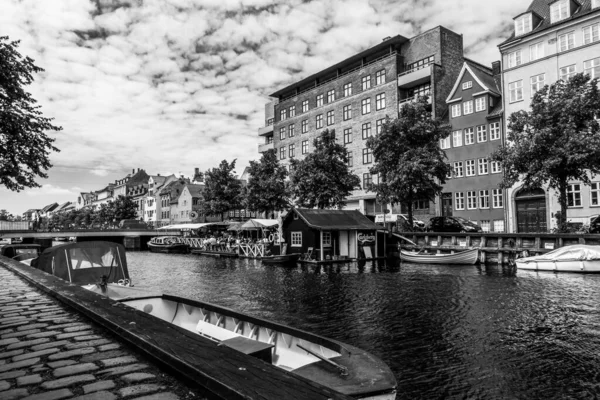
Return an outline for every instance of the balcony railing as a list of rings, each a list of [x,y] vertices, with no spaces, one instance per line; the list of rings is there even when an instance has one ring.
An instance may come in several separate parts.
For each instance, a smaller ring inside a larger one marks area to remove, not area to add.
[[[398,88],[408,88],[416,86],[427,82],[431,80],[432,70],[434,63],[429,64],[408,70],[398,75]]]
[[[261,136],[265,136],[273,133],[273,126],[272,124],[267,126],[259,128],[258,131],[258,135]]]
[[[261,153],[271,149],[274,149],[274,142],[269,143],[259,144],[258,148],[258,152]]]

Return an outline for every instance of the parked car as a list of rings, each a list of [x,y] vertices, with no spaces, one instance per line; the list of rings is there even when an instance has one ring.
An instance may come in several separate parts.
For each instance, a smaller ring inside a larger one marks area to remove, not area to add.
[[[482,228],[478,225],[462,217],[448,216],[443,217],[435,217],[431,219],[428,225],[426,230],[430,232],[482,232]]]
[[[413,227],[420,231],[421,229],[422,231],[425,227],[425,223],[423,221],[416,219],[415,218],[413,214]],[[399,214],[399,217],[403,219],[407,224],[408,222],[408,215],[406,214]]]
[[[590,219],[589,232],[590,233],[600,233],[600,215],[593,217]]]
[[[120,221],[118,226],[120,230],[121,229],[147,230],[148,229],[148,225],[143,221],[141,221],[133,219],[125,219]]]

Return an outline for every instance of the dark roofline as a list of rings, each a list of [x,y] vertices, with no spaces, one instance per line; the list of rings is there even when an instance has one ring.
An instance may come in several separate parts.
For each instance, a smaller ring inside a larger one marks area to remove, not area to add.
[[[492,68],[487,66],[483,64],[466,57],[464,57],[464,60],[469,63],[473,64],[476,66],[485,70],[484,72],[489,73],[489,75],[493,76],[493,72]]]
[[[513,21],[522,16],[526,14],[530,14],[530,13],[537,16],[539,18],[543,20],[543,16],[542,18],[539,14],[532,10],[528,10],[518,15],[513,18]]]
[[[318,230],[365,230],[370,229],[363,227],[345,227],[341,228],[334,225],[328,226],[315,225],[309,222],[303,214],[303,211],[306,210],[310,211],[312,209],[304,209],[292,208],[288,213],[284,219],[292,218],[294,210],[298,216],[311,228]],[[357,210],[321,210],[324,211],[334,211],[339,214],[339,212],[345,212],[349,214],[353,214],[357,213],[366,219],[374,225],[377,225],[368,219],[365,215],[361,213]],[[384,227],[374,226],[373,229],[385,229]]]

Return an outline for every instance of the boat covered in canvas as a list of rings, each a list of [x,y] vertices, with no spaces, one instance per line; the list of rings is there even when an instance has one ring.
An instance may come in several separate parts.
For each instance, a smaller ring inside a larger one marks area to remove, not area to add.
[[[38,257],[41,252],[41,246],[37,244],[28,244],[18,243],[16,244],[12,243],[4,246],[0,248],[0,255],[25,263],[29,265],[33,259]]]
[[[183,242],[179,237],[175,236],[160,236],[154,237],[148,242],[148,247],[149,251],[153,252],[162,253],[182,253],[184,254],[189,252],[189,245]]]
[[[577,244],[561,247],[545,254],[531,257],[519,258],[515,260],[516,266],[519,269],[539,271],[556,271],[569,272],[596,273],[600,272],[600,246],[586,245]]]
[[[128,271],[125,250],[122,245],[108,242],[82,242],[60,245],[47,249],[33,262],[32,266],[106,296],[205,338],[220,346],[226,346],[248,355],[261,359],[275,366],[344,394],[360,399],[379,400],[393,400],[396,395],[396,381],[393,373],[385,363],[368,352],[338,341],[205,302],[164,294],[160,294],[132,286]]]
[[[411,251],[401,250],[400,255],[401,260],[412,263],[437,264],[470,264],[468,265],[476,264],[479,260],[479,249],[471,249],[449,254],[434,254]]]

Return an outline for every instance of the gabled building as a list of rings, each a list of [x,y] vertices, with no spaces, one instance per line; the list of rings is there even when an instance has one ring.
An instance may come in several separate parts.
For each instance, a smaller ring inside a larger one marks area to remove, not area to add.
[[[95,196],[94,192],[81,192],[77,199],[76,203],[75,201],[75,206],[76,210],[83,209],[81,208],[87,207],[91,207],[93,204],[95,197]]]
[[[499,46],[502,57],[502,70],[505,118],[520,110],[528,110],[534,93],[543,87],[581,72],[588,74],[592,77],[600,77],[600,0],[533,0],[528,8],[514,18],[514,30],[511,36]],[[544,232],[554,227],[555,223],[553,216],[560,208],[554,191],[545,188],[531,191],[526,190],[519,182],[507,191],[507,212],[508,232]],[[600,213],[600,180],[597,176],[590,187],[576,181],[569,182],[567,220],[577,223],[589,223],[590,217]]]
[[[47,218],[51,216],[53,211],[58,207],[58,203],[52,203],[48,205],[41,209],[39,213],[40,217],[45,217]]]
[[[26,211],[25,211],[22,216],[23,220],[32,222],[34,221],[38,221],[40,217],[40,214],[41,210],[37,209],[30,209]]]
[[[177,216],[176,218],[177,222],[182,223],[191,222],[197,219],[200,215],[200,209],[202,197],[202,192],[204,189],[204,184],[186,184],[182,189],[181,193],[177,200],[177,204],[172,206],[172,214]]]
[[[93,192],[93,199],[91,203],[91,207],[95,209],[99,208],[102,205],[114,200],[115,196],[114,195],[114,184],[109,184],[108,186],[102,189]]]
[[[175,175],[163,176],[159,174],[150,176],[148,180],[148,191],[146,196],[144,199],[144,221],[153,226],[159,226],[160,216],[162,211],[159,193],[163,186],[171,182],[176,179]]]
[[[185,185],[190,183],[189,181],[181,177],[168,183],[163,186],[159,193],[160,201],[160,219],[159,224],[162,226],[170,224],[172,222],[177,222],[179,221],[177,212],[178,200]]]
[[[60,213],[67,213],[75,209],[75,207],[73,203],[71,202],[65,202],[58,206],[53,212],[53,214]]]
[[[446,101],[449,109],[449,120],[453,132],[448,138],[441,140],[440,146],[446,153],[448,161],[453,168],[453,173],[444,186],[441,202],[441,216],[459,216],[480,224],[485,231],[505,232],[504,215],[504,190],[498,187],[503,177],[500,164],[489,160],[489,156],[503,143],[502,127],[503,121],[500,74],[500,62],[493,63],[491,68],[467,59],[464,63],[460,73]]]

